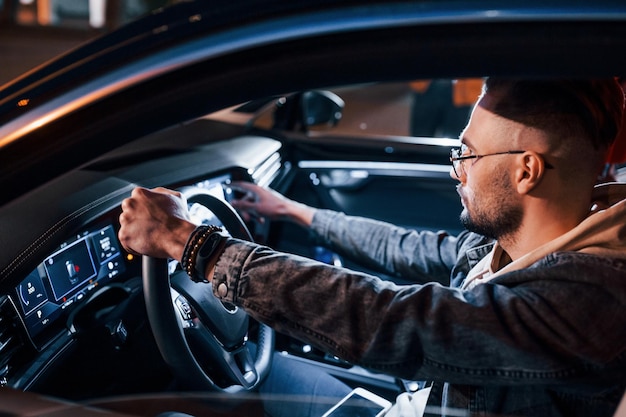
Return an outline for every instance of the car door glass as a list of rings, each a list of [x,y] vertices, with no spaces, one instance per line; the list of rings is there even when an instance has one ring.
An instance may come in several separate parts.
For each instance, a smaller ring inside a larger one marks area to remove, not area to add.
[[[473,104],[481,91],[482,79],[478,78],[469,79],[440,79],[387,83],[376,83],[336,88],[331,90],[346,102],[341,122],[331,128],[325,126],[310,128],[317,132],[331,129],[333,133],[353,136],[374,135],[407,136],[456,139],[466,124]]]

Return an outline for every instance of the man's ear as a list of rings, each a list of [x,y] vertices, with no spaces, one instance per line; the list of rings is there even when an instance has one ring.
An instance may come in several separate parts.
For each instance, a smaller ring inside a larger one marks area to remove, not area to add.
[[[523,194],[527,194],[537,187],[543,178],[545,171],[545,160],[537,153],[532,151],[528,151],[516,158],[515,182],[518,193]]]

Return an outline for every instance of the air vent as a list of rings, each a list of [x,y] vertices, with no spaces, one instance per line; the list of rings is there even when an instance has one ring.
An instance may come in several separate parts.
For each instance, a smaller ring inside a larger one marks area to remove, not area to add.
[[[255,183],[261,186],[266,186],[270,184],[272,180],[276,177],[281,167],[281,158],[279,153],[273,153],[272,155],[257,167],[252,174]]]
[[[2,296],[0,299],[0,386],[6,385],[9,376],[12,370],[13,358],[23,346],[23,344],[18,327],[16,327],[17,320],[17,316],[12,304],[7,296]]]

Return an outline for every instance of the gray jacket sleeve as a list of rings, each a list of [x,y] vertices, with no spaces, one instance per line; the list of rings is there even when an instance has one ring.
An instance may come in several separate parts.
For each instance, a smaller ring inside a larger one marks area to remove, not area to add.
[[[435,281],[449,286],[452,267],[458,262],[459,250],[464,240],[464,235],[457,237],[449,235],[445,232],[417,231],[398,227],[388,223],[360,217],[348,216],[342,213],[321,209],[316,211],[311,228],[323,245],[365,267],[413,282],[424,282]]]
[[[552,383],[567,375],[577,377],[609,365],[621,350],[623,338],[612,344],[589,344],[590,335],[623,333],[624,320],[605,319],[623,313],[624,292],[622,264],[574,253],[563,254],[557,259],[546,258],[539,266],[503,275],[501,279],[464,291],[435,283],[399,286],[366,274],[335,267],[301,257],[277,252],[253,243],[230,239],[216,266],[212,291],[223,300],[241,306],[254,318],[290,335],[366,368],[410,379],[441,378],[458,383],[488,383],[497,377],[500,382],[527,383],[531,380],[543,383]],[[579,311],[592,311],[594,306],[602,305],[602,313],[588,317]]]

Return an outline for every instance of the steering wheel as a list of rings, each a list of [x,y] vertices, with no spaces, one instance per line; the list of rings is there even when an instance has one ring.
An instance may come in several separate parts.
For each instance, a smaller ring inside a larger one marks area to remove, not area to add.
[[[249,325],[249,317],[242,309],[223,303],[213,295],[211,285],[206,283],[195,283],[181,270],[169,276],[168,261],[144,256],[142,261],[143,277],[143,287],[148,318],[162,356],[180,383],[190,390],[207,390],[232,393],[254,390],[263,380],[271,367],[275,336],[273,329],[258,322],[258,340],[255,356],[250,353],[247,337]],[[234,237],[252,241],[251,235],[242,219],[229,204],[213,196],[203,189],[190,188],[182,191],[189,203],[196,202],[206,207],[222,222],[225,229]]]

